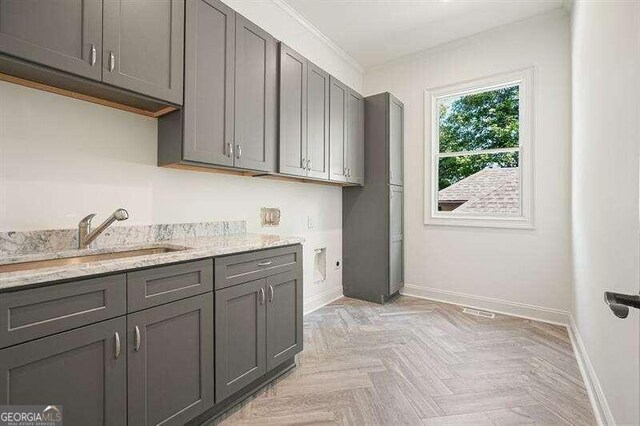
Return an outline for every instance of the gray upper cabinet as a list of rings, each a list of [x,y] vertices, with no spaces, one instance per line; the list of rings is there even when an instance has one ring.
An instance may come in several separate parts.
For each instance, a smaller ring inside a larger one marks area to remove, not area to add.
[[[212,406],[214,402],[214,380],[213,329],[211,325],[213,321],[213,293],[209,293],[149,309],[128,315],[127,319],[128,417],[128,425],[182,425]]]
[[[14,346],[0,351],[0,404],[37,405],[62,404],[64,424],[72,426],[97,425],[123,425],[127,423],[127,358],[125,352],[126,333],[125,318],[121,317]]]
[[[223,3],[216,0],[194,0],[186,3],[184,102],[183,112],[184,116],[184,147],[183,158],[190,161],[227,166],[233,166],[234,79],[235,12]]]
[[[364,105],[363,98],[357,93],[332,77],[330,81],[330,127],[329,131],[330,143],[330,180],[361,185],[364,184]]]
[[[16,57],[80,76],[100,81],[102,76],[102,0],[0,0],[0,51]]]
[[[307,162],[308,177],[329,180],[329,101],[330,79],[330,75],[309,61],[307,72]]]
[[[404,141],[404,134],[403,130],[404,124],[404,108],[403,103],[393,96],[389,95],[389,157],[389,184],[396,185],[403,185],[403,163]]]
[[[324,71],[284,44],[280,43],[280,68],[279,139],[279,173],[329,180],[329,75]]]
[[[276,41],[270,34],[240,15],[236,13],[235,64],[235,166],[240,168],[270,172],[275,171],[276,161],[276,130],[277,102],[276,90],[277,82],[277,54]]]
[[[303,308],[302,287],[301,268],[292,271],[268,277],[267,282],[267,369],[270,370],[290,359],[296,354],[302,351],[303,345]]]
[[[302,56],[284,44],[280,42],[279,91],[280,89],[279,104],[279,169],[280,173],[302,176],[306,176],[307,170],[307,60]]]
[[[184,6],[184,0],[157,0],[149,1],[103,0],[103,53],[102,57],[103,81],[115,86],[155,98],[169,101],[178,104],[182,104],[183,92]]]
[[[329,132],[330,142],[330,180],[340,182],[347,182],[347,118],[347,101],[349,88],[331,76],[330,81],[330,128]]]
[[[216,349],[215,362],[216,371],[215,396],[216,403],[220,402],[262,376],[266,373],[266,293],[265,288],[266,278],[264,278],[220,290],[215,291],[215,345]]]
[[[364,184],[364,115],[364,102],[362,96],[350,89],[347,98],[347,132],[347,179],[348,182],[361,185]]]

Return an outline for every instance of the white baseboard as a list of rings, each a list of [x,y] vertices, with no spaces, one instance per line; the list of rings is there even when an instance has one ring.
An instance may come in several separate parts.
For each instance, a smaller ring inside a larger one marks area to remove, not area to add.
[[[459,305],[514,316],[560,325],[569,326],[571,316],[569,312],[561,310],[516,302],[508,301],[492,298],[461,293],[409,284],[407,284],[399,291],[403,295]]]
[[[572,315],[570,318],[570,324],[567,328],[571,339],[578,365],[582,375],[587,391],[598,425],[616,425],[615,421],[601,386],[587,352],[576,324]]]
[[[303,311],[305,315],[314,311],[342,297],[343,297],[342,287],[338,287],[327,291],[312,297],[304,301],[304,306]]]

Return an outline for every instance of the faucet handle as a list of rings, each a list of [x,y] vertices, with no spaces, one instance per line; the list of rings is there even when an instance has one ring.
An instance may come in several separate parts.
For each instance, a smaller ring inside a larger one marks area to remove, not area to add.
[[[87,225],[89,225],[90,224],[92,219],[96,216],[96,213],[92,213],[84,217],[79,223],[80,226]]]

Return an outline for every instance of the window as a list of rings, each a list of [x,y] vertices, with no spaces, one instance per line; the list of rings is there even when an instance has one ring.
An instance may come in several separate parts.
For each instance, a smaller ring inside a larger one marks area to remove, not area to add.
[[[425,224],[529,228],[533,226],[532,213],[532,143],[531,139],[532,83],[533,70],[528,70],[427,91],[425,97],[426,172],[425,195]]]

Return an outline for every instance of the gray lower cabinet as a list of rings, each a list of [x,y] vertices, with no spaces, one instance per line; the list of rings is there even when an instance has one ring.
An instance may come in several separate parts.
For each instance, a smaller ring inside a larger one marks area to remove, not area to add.
[[[235,62],[235,158],[234,165],[239,168],[271,172],[275,172],[276,160],[276,137],[277,97],[276,93],[277,79],[277,56],[276,41],[270,34],[240,15],[236,13]]]
[[[302,351],[303,343],[303,307],[302,286],[300,269],[268,277],[266,281],[268,297],[266,313],[267,335],[267,369],[270,370],[290,359],[296,354]]]
[[[404,282],[403,265],[403,228],[403,187],[396,185],[389,185],[389,195],[390,199],[389,216],[389,276],[389,294],[394,294],[401,288]]]
[[[357,93],[331,76],[330,87],[330,109],[329,132],[330,154],[330,180],[335,181],[363,185],[365,180],[364,171],[364,99]]]
[[[62,405],[64,424],[70,426],[101,425],[124,425],[127,421],[127,358],[125,353],[126,331],[126,321],[124,317],[114,319],[21,344],[0,351],[0,404],[31,405]]]
[[[149,1],[103,0],[103,81],[112,85],[152,97],[169,101],[178,104],[182,104],[183,84],[184,11],[184,0],[157,0]]]
[[[214,377],[213,330],[211,325],[213,321],[213,295],[212,292],[127,315],[128,417],[128,425],[181,425],[211,407],[214,402]]]
[[[73,74],[99,81],[102,76],[102,0],[0,0],[0,51],[22,59],[41,64]]]
[[[266,327],[265,286],[266,280],[264,278],[220,290],[215,292],[215,341],[216,353],[215,357],[216,373],[216,403],[221,402],[226,398],[262,376],[266,373]]]
[[[302,245],[291,246],[220,258],[220,262],[216,259],[215,305],[216,403],[219,403],[292,358],[303,349],[303,312]],[[245,282],[238,283],[237,278],[245,276]]]

